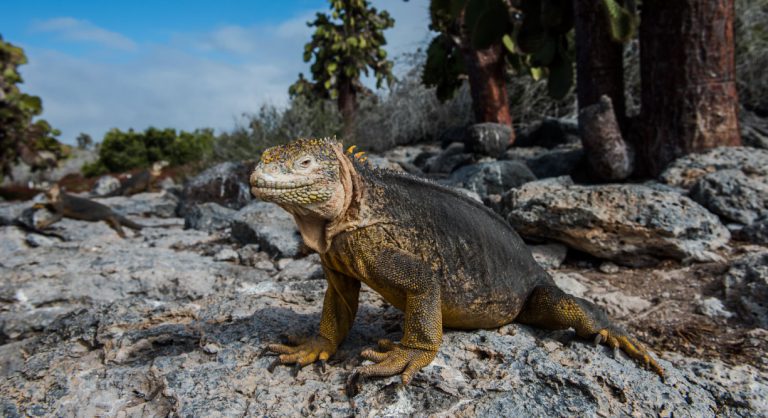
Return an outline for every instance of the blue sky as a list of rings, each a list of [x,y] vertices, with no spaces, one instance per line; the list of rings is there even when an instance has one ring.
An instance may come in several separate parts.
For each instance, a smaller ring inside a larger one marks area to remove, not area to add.
[[[243,1],[134,1],[130,2],[29,0],[4,3],[0,21],[0,33],[4,40],[25,48],[29,63],[19,69],[25,81],[22,90],[43,98],[44,112],[42,116],[62,131],[61,140],[71,144],[80,132],[90,133],[97,141],[111,127],[143,129],[149,126],[170,127],[189,130],[203,126],[223,130],[232,128],[243,113],[254,113],[264,102],[280,106],[287,102],[287,89],[300,72],[308,73],[308,64],[302,62],[303,45],[309,40],[312,30],[305,25],[317,12],[329,9],[326,0]],[[372,0],[374,7],[387,10],[396,20],[395,28],[386,32],[390,58],[414,50],[429,40],[427,0]]]

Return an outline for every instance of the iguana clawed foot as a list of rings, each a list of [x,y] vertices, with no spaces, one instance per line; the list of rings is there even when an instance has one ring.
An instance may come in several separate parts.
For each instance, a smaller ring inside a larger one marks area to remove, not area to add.
[[[278,358],[267,367],[271,373],[277,365],[281,364],[286,365],[291,364],[295,365],[293,373],[295,377],[300,369],[316,361],[320,361],[321,370],[325,371],[325,363],[331,355],[335,354],[336,348],[328,339],[320,336],[307,339],[302,339],[290,338],[295,345],[275,344],[270,344],[266,347],[265,351],[279,354]]]
[[[663,378],[664,376],[664,370],[650,355],[644,346],[637,340],[629,336],[624,332],[617,328],[603,328],[595,334],[595,345],[599,344],[603,342],[615,350],[620,349],[626,353],[630,357],[643,364],[646,368],[650,368],[656,373]]]
[[[361,356],[368,360],[372,361],[376,364],[359,367],[350,375],[347,381],[347,394],[351,397],[357,393],[359,379],[368,376],[374,376],[385,377],[400,374],[403,384],[408,384],[416,372],[432,362],[438,351],[410,348],[406,347],[401,344],[397,344],[385,339],[378,341],[379,350],[367,349],[361,352]]]

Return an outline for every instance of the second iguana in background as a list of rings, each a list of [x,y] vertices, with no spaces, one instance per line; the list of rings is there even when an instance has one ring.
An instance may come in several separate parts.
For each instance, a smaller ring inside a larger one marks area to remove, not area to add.
[[[548,273],[535,262],[527,246],[506,221],[485,206],[448,188],[408,175],[370,168],[351,155],[345,155],[341,143],[328,139],[304,139],[266,150],[250,177],[251,191],[257,198],[276,203],[293,215],[305,243],[319,253],[328,284],[324,300],[318,335],[296,345],[270,344],[267,349],[279,354],[278,362],[302,367],[316,361],[326,362],[348,334],[356,314],[361,283],[368,285],[392,305],[404,311],[404,335],[399,343],[381,341],[379,350],[365,349],[360,355],[376,364],[358,367],[348,381],[348,391],[354,392],[359,377],[400,375],[404,384],[409,383],[415,373],[434,359],[442,341],[443,327],[464,329],[495,328],[514,321],[550,329],[574,328],[579,337],[591,338],[622,350],[663,377],[663,370],[639,342],[609,320],[603,311],[590,302],[567,294],[557,287]]]
[[[123,238],[127,238],[122,226],[124,226],[136,231],[140,230],[147,227],[146,225],[138,224],[115,212],[107,206],[89,199],[71,195],[64,192],[58,185],[53,185],[46,193],[46,197],[47,201],[43,203],[38,203],[33,206],[34,209],[46,209],[53,213],[49,219],[33,226],[42,230],[59,221],[64,217],[73,219],[93,222],[104,221]],[[170,227],[176,225],[168,224],[166,225],[154,225],[151,227]]]
[[[142,171],[122,181],[119,187],[112,191],[104,195],[104,197],[121,196],[128,196],[139,193],[151,191],[152,184],[162,173],[162,169],[169,164],[167,161],[155,161],[150,169]]]

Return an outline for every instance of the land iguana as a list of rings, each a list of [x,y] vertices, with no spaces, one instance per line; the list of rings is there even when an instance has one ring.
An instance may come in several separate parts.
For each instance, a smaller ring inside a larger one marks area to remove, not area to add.
[[[46,208],[53,213],[52,217],[38,223],[35,227],[42,230],[65,217],[73,219],[93,222],[104,221],[113,229],[116,231],[121,238],[127,238],[122,226],[138,231],[149,226],[136,223],[115,212],[108,207],[100,203],[84,198],[71,195],[64,192],[58,185],[53,185],[46,193],[47,202],[41,203],[37,203],[32,207],[36,209]],[[176,225],[170,224],[163,225],[154,225],[151,227],[170,227]]]
[[[434,359],[442,341],[443,327],[463,329],[495,328],[514,321],[550,329],[575,329],[576,335],[617,348],[663,377],[663,370],[642,344],[608,319],[605,313],[589,301],[564,293],[545,270],[536,263],[524,242],[507,222],[487,207],[453,190],[410,175],[374,168],[345,153],[340,143],[331,139],[302,139],[265,151],[250,177],[251,192],[259,199],[274,202],[293,215],[305,243],[319,253],[328,285],[324,299],[318,335],[296,344],[269,344],[265,350],[279,355],[270,368],[278,364],[294,364],[297,369],[319,360],[323,366],[349,332],[356,314],[361,283],[365,283],[392,305],[404,311],[404,333],[400,342],[380,341],[378,350],[365,349],[360,356],[375,363],[357,368],[347,379],[347,393],[355,394],[361,377],[401,375],[403,384],[408,384],[416,372]]]
[[[121,196],[128,196],[139,193],[149,191],[153,181],[160,176],[164,167],[168,165],[168,161],[158,161],[153,163],[151,168],[138,173],[123,181],[118,188],[104,195],[104,197]]]

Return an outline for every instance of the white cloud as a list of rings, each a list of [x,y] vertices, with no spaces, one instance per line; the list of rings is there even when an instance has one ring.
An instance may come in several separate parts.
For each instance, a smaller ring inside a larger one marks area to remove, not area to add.
[[[123,50],[130,48],[135,51],[116,60],[104,60],[102,54],[75,56],[47,49],[26,48],[30,63],[22,68],[26,92],[41,96],[44,106],[43,118],[62,131],[62,140],[72,144],[80,132],[87,132],[99,141],[110,128],[142,130],[149,126],[166,127],[188,130],[208,126],[220,130],[231,129],[240,115],[257,111],[262,104],[285,105],[288,99],[287,89],[296,79],[299,72],[307,73],[308,65],[302,61],[303,45],[308,41],[312,31],[305,23],[315,17],[312,11],[285,21],[248,27],[227,25],[205,33],[177,34],[165,43],[137,45],[125,36],[104,30],[85,22],[69,18],[54,19],[36,24],[35,29],[73,40],[86,40]],[[387,32],[389,56],[415,49],[426,41],[428,32],[427,0],[412,0],[408,3],[389,0],[385,6],[396,19],[396,27]]]
[[[46,32],[55,33],[61,39],[69,41],[86,42],[96,43],[109,48],[126,51],[134,51],[137,47],[135,42],[124,35],[101,28],[87,21],[68,17],[59,17],[33,23],[32,30],[39,32]]]

